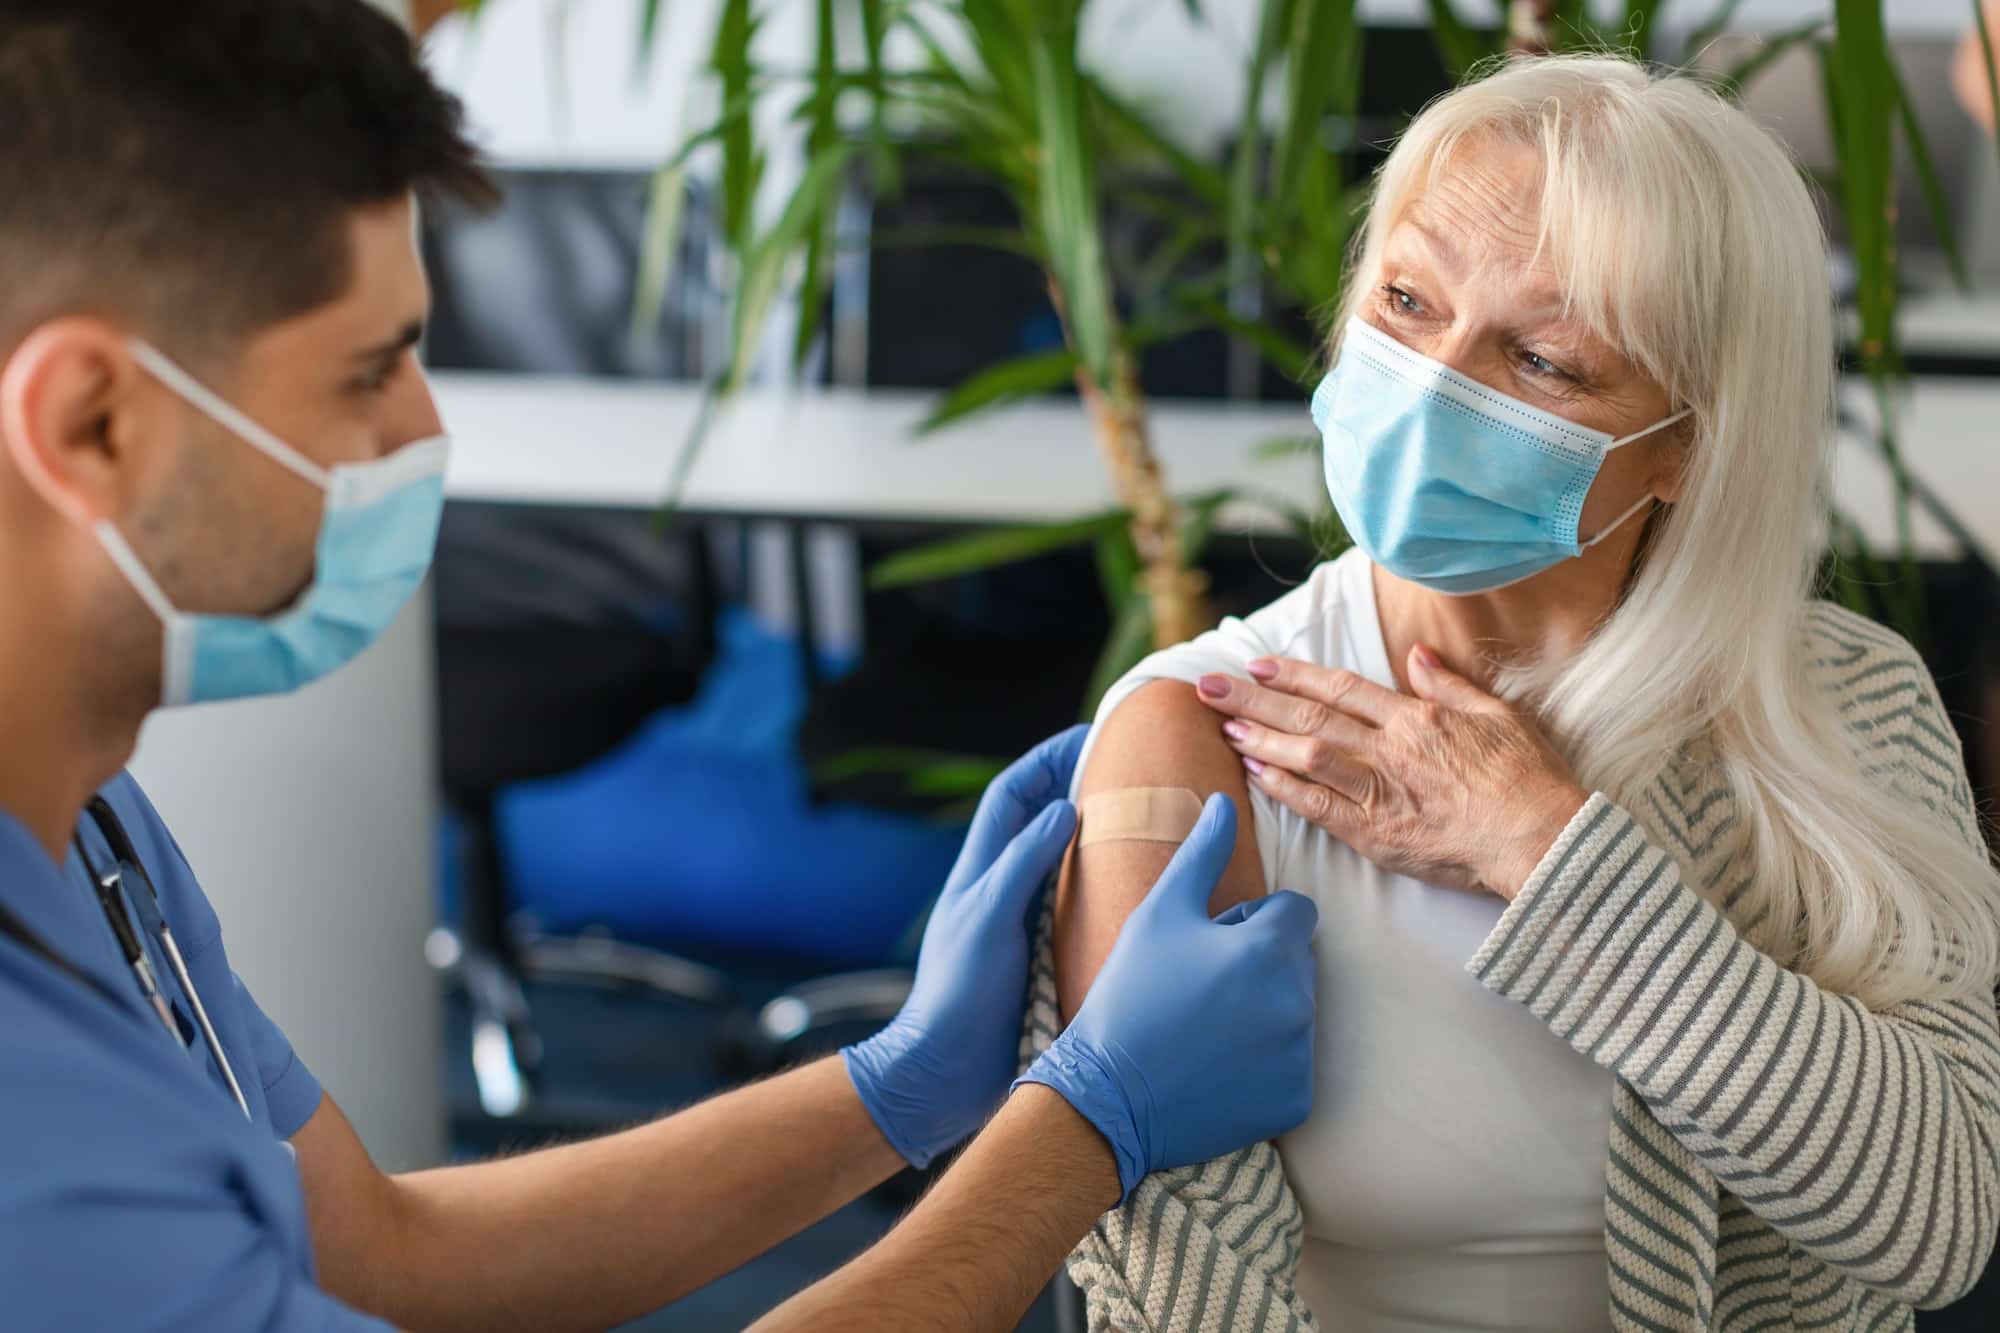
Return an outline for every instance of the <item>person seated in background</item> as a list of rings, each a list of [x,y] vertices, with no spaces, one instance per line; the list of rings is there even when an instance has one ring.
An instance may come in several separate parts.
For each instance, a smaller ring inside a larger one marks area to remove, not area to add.
[[[1244,1321],[1258,1301],[1352,1330],[1772,1327],[1911,1328],[1911,1307],[1949,1303],[1978,1280],[2000,1215],[2000,1040],[1994,1000],[2000,897],[1951,727],[1920,657],[1896,634],[1814,596],[1826,528],[1836,352],[1822,228],[1801,172],[1770,135],[1703,82],[1607,56],[1516,59],[1436,101],[1412,123],[1382,168],[1314,402],[1330,496],[1355,545],[1263,610],[1147,659],[1106,696],[1077,785],[1087,831],[1093,795],[1139,786],[1228,794],[1245,813],[1213,910],[1286,884],[1321,910],[1315,1110],[1269,1168],[1173,1174],[1099,1225],[1125,1228],[1103,1253],[1093,1303],[1153,1308],[1168,1289],[1179,1316]],[[1063,1016],[1073,1011],[1170,846],[1108,840],[1074,848],[1060,892],[1053,960]],[[1211,1280],[1220,1254],[1248,1262],[1250,1286]]]

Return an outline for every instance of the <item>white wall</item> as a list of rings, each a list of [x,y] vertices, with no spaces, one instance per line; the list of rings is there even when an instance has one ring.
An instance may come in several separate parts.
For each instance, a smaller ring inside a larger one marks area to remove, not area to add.
[[[477,22],[456,17],[443,22],[427,42],[434,71],[465,99],[482,141],[499,160],[516,163],[653,166],[685,132],[713,114],[711,82],[701,74],[715,25],[716,0],[673,0],[663,5],[649,76],[635,75],[638,0],[488,0]],[[1236,121],[1242,60],[1216,60],[1217,40],[1241,51],[1253,35],[1262,0],[1204,0],[1200,25],[1175,0],[1095,0],[1086,8],[1085,46],[1097,67],[1126,92],[1153,100],[1188,141],[1199,142]],[[1887,6],[1891,28],[1903,34],[1955,35],[1971,20],[1967,0],[1894,0]],[[1831,0],[1743,0],[1733,24],[1737,30],[1772,29],[1832,11]],[[812,5],[797,2],[771,5],[762,36],[767,50],[807,53]],[[1364,0],[1363,13],[1377,23],[1428,23],[1427,0]],[[1689,30],[1714,12],[1717,0],[1666,0],[1658,23]],[[1454,0],[1467,20],[1496,22],[1505,0]],[[1597,11],[1606,17],[1622,11],[1622,4],[1598,0]]]
[[[183,848],[222,920],[230,958],[238,973],[346,1112],[380,1164],[394,1170],[437,1162],[443,1151],[439,994],[421,948],[433,919],[434,729],[428,598],[418,598],[377,645],[340,673],[295,695],[162,712],[147,723],[132,767]]]

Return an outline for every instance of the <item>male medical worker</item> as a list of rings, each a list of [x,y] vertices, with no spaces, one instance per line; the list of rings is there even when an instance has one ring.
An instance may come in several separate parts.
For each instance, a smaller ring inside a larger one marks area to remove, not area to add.
[[[1204,905],[1233,845],[1234,812],[1219,797],[1130,922],[1073,1025],[1016,1083],[1032,901],[1074,829],[1065,791],[1081,738],[1058,737],[1017,764],[989,790],[925,935],[910,1003],[882,1033],[842,1053],[629,1132],[492,1163],[389,1176],[375,1167],[338,1108],[232,973],[219,924],[168,831],[123,767],[152,708],[286,691],[340,667],[379,633],[423,578],[437,525],[445,444],[414,352],[428,297],[412,239],[412,194],[485,190],[454,105],[426,79],[402,31],[357,0],[0,0],[0,1325],[10,1330],[576,1329],[610,1326],[674,1300],[884,1180],[977,1134],[939,1184],[881,1244],[767,1316],[769,1329],[1009,1328],[1073,1243],[1150,1170],[1204,1159],[1294,1126],[1309,1110],[1313,977],[1310,904],[1282,894],[1210,921]]]

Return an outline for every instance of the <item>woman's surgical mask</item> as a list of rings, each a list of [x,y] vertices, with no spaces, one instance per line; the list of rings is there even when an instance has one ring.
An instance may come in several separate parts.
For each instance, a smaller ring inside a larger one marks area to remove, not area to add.
[[[1646,495],[1585,543],[1576,535],[1581,508],[1607,452],[1689,416],[1685,409],[1621,439],[1586,428],[1496,391],[1406,347],[1361,319],[1347,325],[1339,359],[1314,393],[1311,413],[1323,437],[1323,462],[1329,494],[1347,531],[1376,563],[1401,578],[1446,594],[1472,594],[1507,586],[1580,554],[1654,502]]]
[[[449,441],[441,436],[410,444],[379,460],[324,468],[306,458],[141,340],[130,344],[135,359],[166,387],[233,434],[325,492],[312,583],[289,608],[268,618],[179,612],[108,519],[95,525],[96,535],[118,568],[165,626],[162,703],[169,706],[288,692],[328,674],[354,657],[379,637],[421,583],[431,563],[441,516]]]

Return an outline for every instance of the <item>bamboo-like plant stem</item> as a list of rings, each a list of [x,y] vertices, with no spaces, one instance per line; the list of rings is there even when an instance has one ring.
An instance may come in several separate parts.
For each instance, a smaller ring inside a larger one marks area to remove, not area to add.
[[[1149,596],[1155,646],[1162,648],[1186,641],[1214,626],[1206,600],[1207,578],[1202,571],[1189,567],[1183,539],[1181,510],[1166,487],[1151,442],[1144,400],[1130,356],[1122,350],[1116,356],[1114,389],[1107,394],[1081,369],[1076,377],[1083,402],[1092,419],[1119,497],[1131,514],[1131,536],[1140,561],[1142,590]]]

